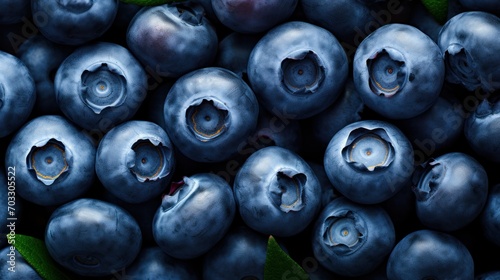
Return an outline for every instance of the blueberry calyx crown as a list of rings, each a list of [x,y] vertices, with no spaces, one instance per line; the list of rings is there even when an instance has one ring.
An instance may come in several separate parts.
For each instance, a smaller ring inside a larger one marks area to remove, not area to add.
[[[390,138],[385,130],[381,128],[377,128],[372,130],[364,128],[359,128],[352,131],[349,135],[346,144],[342,150],[342,155],[345,161],[360,171],[373,171],[377,169],[388,167],[393,162],[395,155],[394,148],[391,142]]]
[[[463,84],[468,90],[474,90],[482,85],[476,69],[476,63],[472,59],[465,48],[459,44],[452,44],[448,46],[445,52],[445,63],[447,71],[446,72],[447,78],[450,82],[459,84]]]
[[[72,13],[76,14],[80,14],[85,12],[91,9],[94,3],[94,0],[82,0],[78,1],[70,0],[57,0],[57,4],[64,9],[71,12]]]
[[[228,108],[220,101],[212,99],[202,99],[194,102],[186,111],[186,121],[191,131],[197,139],[203,142],[208,142],[222,135],[228,128],[230,123]]]
[[[205,12],[204,7],[199,4],[192,1],[185,1],[180,3],[176,3],[168,4],[172,7],[176,9],[177,15],[181,20],[191,25],[195,26],[202,25]]]
[[[438,162],[431,158],[423,164],[415,171],[413,180],[415,185],[411,188],[415,194],[417,201],[423,201],[427,200],[432,196],[439,186],[446,172],[446,167]]]
[[[168,211],[180,202],[187,197],[191,190],[195,188],[196,182],[190,178],[185,176],[181,181],[176,182],[172,182],[170,186],[169,193],[164,195],[162,199],[162,204],[161,206],[163,211]]]
[[[70,164],[70,156],[69,151],[67,151],[63,143],[54,139],[47,140],[49,141],[39,143],[33,146],[27,157],[27,165],[29,170],[33,172],[39,181],[48,186],[53,184],[56,180],[69,170]]]
[[[292,170],[281,170],[276,173],[275,178],[271,183],[269,187],[269,193],[274,204],[276,206],[282,211],[286,213],[293,211],[299,211],[305,206],[304,195],[304,189],[307,182],[307,177],[305,174]]]
[[[109,108],[121,106],[125,101],[127,88],[126,87],[127,82],[123,72],[118,66],[108,63],[97,63],[84,70],[81,76],[81,97],[83,102],[96,114],[100,114],[104,109]]]
[[[333,215],[326,218],[324,231],[322,236],[324,244],[332,248],[335,253],[341,255],[347,255],[352,253],[363,244],[366,236],[366,228],[356,213],[350,210],[339,210]]]
[[[475,117],[480,118],[484,118],[491,115],[500,113],[500,96],[498,96],[492,95],[494,96],[489,96],[482,101],[481,102],[478,106],[474,112]]]
[[[323,65],[317,54],[310,50],[299,50],[288,55],[281,63],[281,68],[282,82],[287,90],[292,94],[301,95],[313,93],[322,83],[325,77],[325,70]]]
[[[128,155],[127,164],[129,169],[136,177],[139,182],[154,181],[169,175],[169,168],[170,164],[167,159],[168,157],[169,149],[163,145],[160,141],[153,139],[140,139],[132,145],[131,150]]]
[[[405,64],[403,55],[397,50],[390,48],[385,48],[375,53],[371,58],[366,61],[369,73],[369,85],[372,92],[380,96],[386,97],[390,97],[396,94],[403,88],[408,77],[407,68]]]

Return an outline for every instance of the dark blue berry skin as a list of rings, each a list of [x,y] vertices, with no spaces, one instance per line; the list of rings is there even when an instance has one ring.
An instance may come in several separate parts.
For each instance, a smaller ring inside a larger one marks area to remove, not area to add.
[[[350,201],[346,198],[336,198],[324,208],[313,226],[312,241],[312,247],[315,257],[321,265],[335,273],[344,276],[353,277],[365,275],[374,271],[390,253],[394,246],[396,241],[394,226],[389,216],[384,209],[379,206],[358,204]]]
[[[141,65],[127,49],[117,44],[102,42],[83,46],[77,49],[63,61],[56,73],[55,81],[56,99],[59,107],[66,117],[85,129],[98,132],[106,132],[116,125],[132,118],[139,108],[145,97],[147,90],[147,78],[146,73]]]
[[[298,3],[298,0],[243,0],[211,0],[213,9],[215,14],[222,24],[234,31],[241,33],[257,33],[264,32],[281,23],[290,17],[293,13]]]
[[[35,82],[37,96],[33,111],[36,115],[59,114],[61,113],[56,101],[54,83],[55,74],[60,65],[66,57],[70,55],[74,48],[67,46],[54,43],[41,35],[37,35],[30,38],[20,46],[17,55],[22,62],[27,66]]]
[[[35,24],[43,35],[48,39],[58,44],[71,45],[75,46],[84,44],[98,38],[105,33],[113,23],[117,13],[119,0],[109,0],[95,1],[87,0],[83,1],[73,0],[35,0],[31,2],[32,15]]]
[[[481,212],[486,202],[488,193],[488,177],[486,172],[482,165],[474,158],[465,153],[457,152],[450,152],[429,160],[416,170],[415,175],[415,182],[413,188],[416,198],[416,213],[420,221],[429,228],[442,231],[453,231],[464,227],[472,222]]]
[[[173,3],[144,8],[139,11],[132,20],[127,31],[127,45],[130,50],[145,66],[149,70],[160,76],[177,78],[191,71],[208,66],[214,61],[217,52],[218,38],[215,29],[205,16],[203,6],[193,1],[186,1],[179,3]]]
[[[247,78],[248,60],[253,49],[261,37],[260,35],[250,34],[244,34],[233,32],[232,33],[223,38],[220,42],[218,48],[217,56],[215,61],[215,65],[232,71],[243,78]]]
[[[233,187],[239,212],[244,222],[251,228],[261,233],[283,237],[296,235],[302,231],[311,223],[318,213],[321,207],[321,187],[315,173],[303,159],[294,152],[278,146],[270,146],[254,152],[244,163],[237,173]]]
[[[498,128],[500,123],[500,99],[494,97],[492,98],[487,98],[482,101],[473,113],[468,116],[465,122],[464,129],[465,138],[470,147],[481,157],[491,162],[500,163],[500,158],[497,156],[500,151],[500,142],[491,139],[498,139],[500,136],[500,132]]]
[[[397,127],[390,123],[378,120],[362,120],[348,125],[335,134],[328,145],[324,157],[324,167],[329,179],[335,188],[346,197],[356,202],[366,204],[373,204],[385,201],[393,196],[404,187],[410,187],[411,177],[414,169],[413,162],[413,149],[408,139]]]
[[[36,204],[46,206],[63,204],[81,196],[92,186],[95,176],[94,168],[96,148],[91,139],[76,126],[60,115],[44,115],[31,120],[26,124],[14,135],[7,148],[5,158],[5,166],[16,166],[16,191],[19,196]]]
[[[411,280],[434,279],[452,280],[453,279],[474,279],[474,262],[470,253],[463,243],[453,236],[449,234],[437,231],[426,229],[422,229],[410,233],[404,237],[396,244],[389,257],[387,265],[387,278],[390,280]]]
[[[500,50],[500,44],[497,43],[500,36],[500,18],[492,14],[478,11],[462,12],[448,20],[439,33],[438,44],[443,54],[446,64],[446,80],[451,83],[460,84],[466,89],[471,91],[480,88],[488,92],[492,92],[496,90],[500,89],[500,58],[497,54]]]
[[[353,80],[355,86],[366,106],[382,116],[391,119],[404,119],[414,117],[429,109],[436,101],[441,91],[444,80],[445,66],[441,51],[435,42],[428,36],[415,27],[405,24],[389,24],[379,28],[364,39],[356,51],[353,63]]]
[[[222,239],[228,231],[233,221],[236,210],[233,192],[229,184],[219,176],[211,173],[199,173],[188,177],[184,177],[182,181],[173,183],[169,194],[163,197],[162,204],[158,209],[153,221],[153,235],[156,242],[165,253],[175,258],[182,259],[193,259],[201,256],[206,253]]]
[[[31,0],[2,0],[0,3],[0,7],[2,7],[0,14],[0,25],[6,25],[15,24],[21,22],[22,18],[26,16],[26,18],[30,16],[30,12]]]
[[[207,280],[228,279],[254,279],[263,280],[268,240],[268,236],[257,232],[243,225],[231,229],[217,245],[204,255],[203,260],[203,279]]]
[[[10,263],[11,259],[11,247],[10,245],[6,247],[2,246],[3,250],[0,250],[0,279],[7,280],[25,279],[36,280],[44,280],[26,261],[19,253],[17,250],[14,250],[14,256],[12,263]],[[15,266],[13,271],[9,270],[12,264]]]
[[[327,30],[309,23],[297,21],[292,21],[280,25],[272,29],[261,38],[252,51],[248,63],[248,77],[252,88],[263,106],[270,111],[276,110],[290,116],[291,119],[304,119],[315,115],[325,109],[335,101],[341,93],[348,74],[348,64],[346,54],[335,37]]]
[[[484,236],[491,242],[500,247],[500,214],[498,210],[500,207],[500,185],[497,184],[491,187],[487,200],[482,213],[480,215],[480,220],[482,227]]]
[[[34,0],[31,4],[34,23],[46,38],[56,43],[68,45],[81,45],[97,38],[104,34],[112,24],[116,16],[118,9],[119,0],[102,0],[98,1],[84,0],[59,0],[55,1],[51,0]]]
[[[143,247],[136,259],[131,265],[126,268],[123,274],[126,277],[123,279],[143,279],[147,276],[147,280],[194,280],[201,279],[198,272],[198,267],[194,265],[194,263],[189,261],[176,259],[166,254],[159,247],[155,246],[153,247]]]
[[[237,154],[239,148],[256,129],[259,111],[259,104],[251,88],[236,74],[224,68],[209,67],[192,71],[178,79],[167,94],[164,105],[164,116],[165,130],[176,147],[183,155],[197,162],[222,162]]]
[[[322,192],[321,197],[321,209],[322,209],[333,200],[341,196],[335,189],[331,183],[325,171],[323,164],[315,163],[317,162],[307,161],[308,164],[314,172],[320,183],[321,188]]]
[[[480,11],[489,12],[498,15],[500,15],[500,6],[498,2],[494,0],[459,0],[458,2],[466,9],[472,11]]]
[[[29,70],[23,62],[18,58],[8,53],[0,51],[0,123],[2,124],[0,130],[0,138],[5,137],[21,127],[29,118],[34,106],[36,99],[36,93],[35,82]]]
[[[115,196],[128,203],[141,203],[158,196],[166,190],[174,171],[175,162],[173,146],[165,131],[157,124],[148,121],[130,120],[115,127],[105,134],[97,149],[95,166],[97,175],[103,186]]]
[[[84,276],[106,276],[122,269],[131,264],[139,253],[142,243],[142,235],[136,220],[124,209],[116,205],[96,199],[83,198],[72,201],[59,207],[51,214],[45,230],[45,243],[50,254],[55,261],[64,267],[77,274]]]

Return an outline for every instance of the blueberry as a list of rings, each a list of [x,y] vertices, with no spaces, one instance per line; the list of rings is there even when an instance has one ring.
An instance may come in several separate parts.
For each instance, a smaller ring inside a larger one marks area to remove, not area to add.
[[[207,252],[220,241],[227,232],[232,223],[236,210],[233,192],[229,184],[219,176],[211,173],[198,173],[189,177],[185,176],[181,182],[172,183],[169,194],[163,197],[162,204],[158,209],[153,221],[153,235],[156,242],[164,252],[175,258],[182,259],[193,259],[199,257]]]
[[[80,47],[62,62],[56,73],[55,82],[56,98],[58,105],[65,116],[83,128],[98,133],[106,132],[114,126],[130,119],[134,116],[145,97],[147,85],[147,76],[141,65],[127,49],[119,45],[105,42],[100,42]]]
[[[245,226],[241,225],[231,229],[217,245],[204,255],[203,260],[203,279],[207,280],[226,279],[264,279],[264,268],[266,259],[268,236],[257,232]]]
[[[60,114],[60,110],[56,102],[54,83],[55,74],[60,65],[66,57],[70,55],[74,48],[54,43],[41,35],[37,35],[30,38],[23,43],[18,50],[17,55],[21,61],[23,61],[29,70],[35,82],[36,90],[36,102],[33,110],[35,114],[39,115],[54,114]]]
[[[449,19],[441,29],[438,40],[438,44],[444,56],[446,64],[446,80],[451,83],[460,84],[467,89],[471,91],[480,88],[488,92],[490,92],[500,89],[500,58],[495,54],[500,52],[500,46],[497,41],[500,36],[500,18],[492,14],[480,11],[462,12],[461,13]]]
[[[487,98],[480,102],[477,108],[469,115],[465,121],[464,130],[466,141],[473,150],[475,152],[482,158],[496,163],[500,163],[500,159],[497,155],[500,151],[500,143],[491,139],[498,139],[500,136],[499,126],[500,122],[500,99],[494,96],[490,98]]]
[[[336,38],[326,29],[304,22],[292,21],[280,25],[272,29],[261,38],[252,51],[248,63],[248,77],[252,88],[263,106],[271,112],[276,110],[286,115],[291,119],[304,119],[317,114],[333,103],[340,94],[348,75],[348,67],[347,56]]]
[[[345,276],[352,277],[365,275],[374,271],[391,252],[395,244],[395,231],[394,226],[389,216],[384,209],[379,206],[371,205],[363,205],[352,202],[345,198],[337,198],[332,201],[324,208],[314,224],[312,236],[312,247],[316,258],[320,264],[335,273]]]
[[[320,184],[322,192],[321,197],[321,209],[322,209],[333,200],[341,196],[336,190],[330,181],[325,171],[323,164],[318,163],[311,161],[307,161],[308,164],[314,172]]]
[[[445,280],[460,279],[474,279],[474,262],[470,253],[463,243],[453,236],[449,234],[437,231],[426,229],[422,229],[410,233],[405,236],[396,244],[389,257],[387,265],[387,278],[390,280],[404,280],[441,279]]]
[[[15,24],[21,22],[23,17],[29,17],[30,11],[31,0],[1,0],[0,5],[2,8],[0,11],[0,25],[4,25]]]
[[[148,121],[130,120],[115,127],[105,134],[97,149],[95,166],[97,176],[105,188],[117,197],[126,202],[133,203],[141,203],[156,197],[164,192],[173,174],[175,163],[172,144],[166,133],[159,125]]]
[[[408,139],[397,127],[390,123],[378,120],[362,120],[346,126],[336,133],[329,143],[324,156],[324,167],[329,179],[335,188],[346,197],[358,203],[369,204],[380,203],[390,198],[403,188],[410,186],[412,173],[414,169],[413,162],[413,149]]]
[[[140,229],[135,219],[127,212],[120,207],[110,203],[95,199],[81,198],[72,201],[57,208],[50,217],[45,230],[45,243],[50,254],[55,261],[64,267],[77,274],[84,276],[107,276],[131,264],[141,250],[142,238]]]
[[[92,186],[95,176],[94,167],[96,149],[90,138],[79,130],[76,126],[63,117],[56,115],[44,115],[31,120],[16,133],[7,147],[5,159],[5,166],[16,167],[16,191],[19,196],[33,203],[46,206],[51,205],[57,205],[68,202],[81,196]]]
[[[218,39],[215,29],[204,15],[204,7],[193,1],[184,1],[179,3],[173,3],[144,8],[139,11],[132,20],[127,31],[127,43],[128,47],[146,67],[150,71],[162,77],[179,77],[191,71],[208,66],[214,61],[217,51]]]
[[[445,66],[441,51],[435,42],[428,36],[415,27],[405,24],[388,24],[381,27],[372,33],[363,40],[356,51],[353,64],[353,80],[356,88],[367,107],[387,118],[394,119],[402,119],[414,117],[429,109],[436,101],[441,91],[444,80]]]
[[[23,62],[18,58],[8,53],[0,51],[0,120],[2,124],[0,131],[0,138],[5,137],[21,127],[29,118],[34,106],[36,99],[36,90],[34,80],[29,70]]]
[[[258,118],[259,104],[251,88],[239,77],[234,73],[224,68],[210,67],[196,70],[181,77],[173,85],[166,97],[164,107],[164,114],[165,130],[174,144],[183,155],[195,161],[202,162],[220,162],[228,159],[236,154],[240,145],[244,145],[246,140],[255,130]]]
[[[23,279],[38,280],[44,280],[26,261],[19,253],[16,249],[12,250],[10,245],[0,250],[0,279],[7,280]]]
[[[222,24],[239,33],[257,33],[264,32],[288,19],[293,13],[298,3],[298,0],[215,0],[211,0],[213,11]]]
[[[500,247],[500,214],[498,210],[500,207],[500,185],[496,183],[491,189],[488,195],[486,203],[482,212],[479,217],[480,221],[483,231],[482,231],[487,240]]]
[[[261,233],[283,237],[295,235],[304,230],[313,220],[321,208],[321,187],[315,173],[303,159],[297,154],[284,148],[276,146],[270,146],[254,152],[244,163],[237,173],[233,187],[239,212],[244,222],[251,228]]]
[[[144,279],[145,276],[149,280],[192,280],[201,279],[197,272],[197,268],[192,261],[175,259],[166,254],[159,247],[155,246],[153,247],[143,247],[136,259],[131,265],[126,268],[124,274],[123,272],[124,279]]]
[[[444,231],[453,231],[462,228],[472,222],[481,212],[486,202],[488,191],[488,176],[482,165],[474,158],[462,152],[450,152],[437,157],[426,162],[415,173],[415,182],[413,189],[416,196],[416,213],[420,221],[429,228]]]
[[[102,0],[98,1],[88,0],[33,0],[31,4],[34,23],[42,34],[48,39],[56,43],[70,45],[81,45],[102,36],[112,24],[117,14],[119,0]]]

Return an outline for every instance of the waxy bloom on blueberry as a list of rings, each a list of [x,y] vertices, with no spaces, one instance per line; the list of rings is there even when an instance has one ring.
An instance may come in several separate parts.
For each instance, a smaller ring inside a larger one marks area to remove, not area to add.
[[[233,186],[238,209],[243,220],[248,226],[261,233],[279,236],[291,236],[299,233],[309,225],[321,208],[321,188],[314,172],[308,164],[297,154],[287,149],[276,146],[270,146],[254,152],[245,162],[237,174]]]
[[[388,24],[376,30],[363,40],[356,51],[353,64],[353,76],[354,84],[367,107],[387,118],[394,119],[405,119],[419,115],[431,107],[436,101],[441,91],[444,80],[445,67],[441,52],[436,43],[428,36],[413,26],[402,24]]]
[[[236,74],[223,68],[211,67],[196,70],[185,75],[176,81],[167,95],[164,106],[164,117],[165,129],[173,143],[183,155],[195,161],[202,162],[221,162],[228,159],[236,154],[240,145],[253,133],[257,125],[259,109],[258,102],[251,88]]]
[[[346,197],[358,203],[372,204],[382,202],[393,196],[404,187],[410,187],[411,177],[414,169],[413,162],[413,149],[410,142],[398,128],[387,122],[375,120],[362,120],[346,126],[336,133],[329,143],[324,156],[324,166],[328,177],[335,188]]]
[[[107,190],[120,199],[130,203],[137,203],[144,202],[161,194],[167,187],[174,170],[175,163],[172,144],[165,131],[157,124],[145,121],[131,120],[115,127],[105,134],[98,147],[96,157],[96,172],[99,179]]]
[[[79,275],[93,277],[111,275],[131,264],[140,252],[142,241],[141,231],[135,219],[124,209],[116,205],[96,199],[82,198],[72,201],[59,207],[51,214],[45,230],[45,242],[48,252],[56,262],[71,271]]]
[[[10,142],[5,155],[6,166],[16,166],[16,192],[25,199],[36,204],[47,206],[52,205],[57,205],[68,202],[83,195],[91,186],[95,177],[94,169],[96,148],[90,138],[79,130],[75,125],[63,117],[56,115],[44,115],[31,120],[20,129]]]
[[[68,118],[83,128],[93,131],[106,132],[114,126],[132,118],[139,108],[146,94],[147,82],[147,76],[141,65],[127,49],[117,44],[105,42],[99,42],[78,48],[67,58],[63,61],[56,74],[55,81],[56,99],[60,109]]]

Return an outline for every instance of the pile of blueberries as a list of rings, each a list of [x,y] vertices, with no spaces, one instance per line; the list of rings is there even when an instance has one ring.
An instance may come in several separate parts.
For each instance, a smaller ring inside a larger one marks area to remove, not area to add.
[[[15,237],[6,234],[22,234],[42,239],[56,265],[73,279],[263,279],[268,239],[271,234],[307,274],[291,269],[280,279],[378,279],[459,280],[500,279],[500,5],[495,0],[450,0],[447,21],[438,23],[418,0],[195,0],[145,7],[113,0],[0,0],[0,246],[0,279],[42,279],[17,253],[13,271],[10,253]]]

